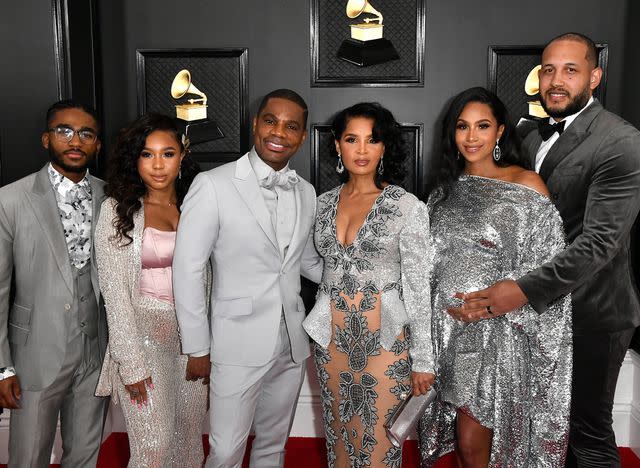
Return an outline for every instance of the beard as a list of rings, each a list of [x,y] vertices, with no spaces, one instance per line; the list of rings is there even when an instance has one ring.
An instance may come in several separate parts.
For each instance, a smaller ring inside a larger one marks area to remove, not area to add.
[[[66,164],[62,155],[58,152],[50,145],[48,149],[49,157],[50,161],[58,166],[64,170],[73,173],[82,173],[86,171],[88,165],[93,159],[93,155],[88,154],[85,152],[83,152],[86,156],[85,160],[87,163],[81,166],[74,166]]]
[[[556,119],[563,119],[578,112],[585,107],[591,96],[589,87],[587,87],[578,94],[572,97],[563,109],[551,109],[547,106],[545,98],[541,93],[540,98],[542,107],[549,116]],[[549,92],[554,90],[552,88]]]

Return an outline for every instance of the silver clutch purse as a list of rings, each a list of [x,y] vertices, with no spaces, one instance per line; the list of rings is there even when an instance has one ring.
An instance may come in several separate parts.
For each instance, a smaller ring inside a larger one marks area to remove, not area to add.
[[[426,409],[435,399],[438,393],[432,387],[426,394],[422,394],[416,397],[412,394],[407,397],[399,404],[394,412],[389,417],[384,425],[386,432],[388,438],[395,447],[401,447],[406,439],[415,427],[419,419],[424,413]]]

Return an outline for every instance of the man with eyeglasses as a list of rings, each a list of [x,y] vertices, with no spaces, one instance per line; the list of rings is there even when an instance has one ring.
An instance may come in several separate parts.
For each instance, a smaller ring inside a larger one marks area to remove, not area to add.
[[[46,116],[46,129],[42,136],[43,147],[48,150],[50,161],[39,171],[0,189],[0,406],[10,409],[9,467],[48,467],[59,416],[63,446],[62,467],[88,467],[96,465],[101,440],[106,400],[94,395],[106,344],[106,320],[101,304],[92,246],[93,230],[104,197],[103,182],[89,174],[87,168],[100,150],[99,125],[94,110],[73,101],[60,101],[50,106]],[[15,299],[9,303],[13,279]]]

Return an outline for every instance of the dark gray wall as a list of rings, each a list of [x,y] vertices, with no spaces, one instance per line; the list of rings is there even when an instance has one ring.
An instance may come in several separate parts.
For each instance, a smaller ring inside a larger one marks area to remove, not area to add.
[[[23,0],[19,2],[4,2],[0,22],[0,41],[2,70],[0,74],[0,139],[1,183],[7,183],[39,169],[47,159],[39,139],[44,128],[44,117],[47,107],[58,98],[58,84],[55,70],[53,21],[51,2],[39,0]]]
[[[640,21],[640,2],[630,0],[628,4],[626,31],[624,72],[622,116],[638,128],[640,128]]]
[[[175,2],[167,0],[138,0],[132,3],[118,0],[115,13],[111,2],[103,2],[101,27],[103,44],[105,86],[105,109],[108,128],[113,130],[136,116],[135,48],[180,48],[249,47],[249,93],[254,106],[261,95],[277,87],[289,87],[299,91],[310,105],[310,122],[324,122],[337,110],[361,100],[377,100],[389,107],[401,122],[424,122],[426,161],[432,157],[437,122],[448,99],[461,90],[474,85],[486,85],[488,45],[542,44],[557,34],[572,30],[583,32],[598,42],[608,42],[610,49],[607,107],[615,112],[621,111],[626,0],[574,0],[570,1],[540,0],[532,4],[502,0],[488,2],[427,0],[425,84],[424,88],[310,88],[309,0],[289,0],[214,2],[203,0],[183,0],[177,10]],[[291,162],[305,177],[309,172],[309,145]],[[383,10],[383,5],[373,2],[374,6]]]
[[[427,0],[425,84],[424,88],[311,88],[309,57],[309,0],[289,0],[214,2],[203,0],[183,0],[179,6],[168,0],[99,0],[99,24],[102,54],[101,70],[106,148],[117,130],[137,115],[136,100],[135,48],[183,48],[248,47],[250,68],[249,93],[254,107],[260,96],[276,87],[290,87],[299,91],[307,100],[311,109],[310,122],[324,122],[337,110],[360,100],[378,100],[392,109],[401,122],[424,122],[426,162],[432,156],[438,119],[448,98],[466,87],[486,84],[487,45],[541,44],[552,36],[568,30],[578,30],[610,45],[609,77],[606,106],[615,112],[622,112],[638,126],[640,107],[626,104],[640,100],[636,86],[640,73],[637,53],[640,33],[630,26],[639,22],[638,4],[632,0],[540,0],[534,5],[502,0],[492,2]],[[53,20],[50,1],[24,0],[20,2],[7,2],[0,18],[0,43],[3,68],[0,77],[0,156],[2,163],[2,183],[9,182],[38,169],[47,158],[39,144],[43,115],[48,105],[58,98],[54,54]],[[309,172],[309,145],[294,160],[293,165],[306,177]],[[636,77],[627,81],[623,92],[623,74]],[[625,55],[625,39],[630,42]]]

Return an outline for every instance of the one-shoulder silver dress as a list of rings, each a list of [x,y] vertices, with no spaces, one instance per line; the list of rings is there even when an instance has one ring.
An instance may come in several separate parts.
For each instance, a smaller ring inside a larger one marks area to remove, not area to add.
[[[457,181],[445,200],[437,191],[430,199],[431,237],[435,250],[434,268],[432,278],[432,327],[439,397],[422,418],[419,430],[422,467],[432,466],[440,455],[452,451],[455,446],[455,414],[459,409],[493,431],[490,467],[563,467],[568,437],[572,359],[571,310],[570,297],[560,297],[540,316],[528,305],[506,315],[469,324],[455,320],[446,312],[447,308],[459,303],[454,294],[482,289],[501,279],[516,279],[552,258],[565,244],[561,218],[550,200],[533,190],[521,185],[482,177],[464,175]]]

